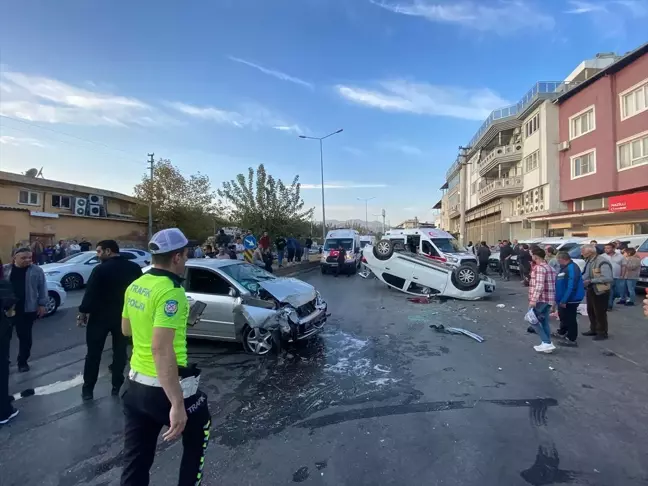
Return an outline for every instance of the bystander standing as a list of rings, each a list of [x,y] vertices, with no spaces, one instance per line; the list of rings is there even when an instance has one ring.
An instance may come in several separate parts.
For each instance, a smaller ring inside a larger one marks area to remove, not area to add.
[[[541,339],[541,344],[533,347],[537,352],[550,353],[556,348],[551,341],[551,334],[549,321],[551,308],[555,305],[555,291],[556,287],[555,278],[555,273],[551,267],[545,262],[545,251],[540,248],[535,248],[532,253],[532,259],[535,264],[531,272],[529,288],[529,309],[533,309],[538,321],[536,331],[539,335]]]
[[[594,336],[594,339],[601,340],[608,338],[608,320],[607,315],[611,284],[613,281],[612,266],[609,259],[603,255],[598,255],[595,245],[584,245],[581,249],[581,253],[586,262],[583,274],[583,281],[586,291],[587,314],[590,321],[590,330],[581,334],[585,336]]]
[[[621,265],[620,294],[618,304],[623,304],[627,306],[631,306],[635,305],[636,285],[640,276],[641,266],[641,261],[634,248],[626,248],[623,252],[624,259]]]
[[[578,306],[584,298],[585,292],[580,269],[573,261],[568,252],[559,251],[556,258],[560,266],[556,278],[556,302],[560,324],[558,331],[552,335],[555,337],[565,338],[565,341],[557,341],[559,345],[575,347],[577,343],[578,330],[577,313]]]
[[[616,245],[612,242],[605,245],[604,250],[605,254],[608,258],[611,264],[613,281],[611,285],[608,303],[608,310],[612,310],[613,308],[615,298],[620,297],[621,291],[621,267],[625,257],[616,249]]]
[[[487,274],[487,270],[490,256],[491,256],[491,252],[486,242],[482,241],[477,250],[477,256],[479,264],[479,273],[485,275]]]

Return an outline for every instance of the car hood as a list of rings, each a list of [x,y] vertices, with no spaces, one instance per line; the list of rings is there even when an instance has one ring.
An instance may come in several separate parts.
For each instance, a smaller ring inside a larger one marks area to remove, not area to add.
[[[40,267],[45,273],[49,272],[58,271],[63,271],[68,268],[75,266],[77,265],[75,264],[61,263],[52,263],[50,264],[45,264],[40,266]]]
[[[314,287],[300,280],[293,278],[278,278],[258,283],[264,289],[280,302],[288,304],[294,307],[299,307],[309,302],[313,301],[316,297],[316,292]]]
[[[459,252],[453,253],[455,252],[451,253],[447,253],[448,255],[456,257],[468,257],[475,258],[475,256],[473,253],[469,252]]]

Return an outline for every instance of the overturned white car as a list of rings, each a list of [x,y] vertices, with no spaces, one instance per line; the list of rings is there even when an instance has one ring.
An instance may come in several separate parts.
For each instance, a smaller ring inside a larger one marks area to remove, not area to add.
[[[404,245],[392,240],[381,240],[374,247],[368,246],[363,249],[363,263],[376,277],[387,285],[406,293],[419,296],[426,295],[437,295],[466,300],[478,300],[494,292],[496,286],[494,281],[488,277],[479,275],[477,267],[472,264],[464,264],[454,267],[422,255],[405,251]]]

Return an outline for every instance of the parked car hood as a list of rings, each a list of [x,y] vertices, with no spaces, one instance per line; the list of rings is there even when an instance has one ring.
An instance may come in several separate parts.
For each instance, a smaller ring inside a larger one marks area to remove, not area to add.
[[[45,273],[49,272],[58,271],[64,271],[66,268],[78,266],[78,264],[77,263],[73,264],[67,263],[52,263],[48,264],[45,264],[40,266],[40,267]]]
[[[459,252],[447,253],[448,255],[456,257],[469,257],[476,258],[474,254],[471,252],[465,251],[461,251],[463,252]]]
[[[314,287],[300,280],[293,278],[278,278],[270,280],[264,281],[258,284],[280,302],[288,304],[296,308],[314,300],[316,297],[316,291]]]
[[[494,259],[499,260],[500,258],[500,252],[492,252],[489,258],[490,259]]]

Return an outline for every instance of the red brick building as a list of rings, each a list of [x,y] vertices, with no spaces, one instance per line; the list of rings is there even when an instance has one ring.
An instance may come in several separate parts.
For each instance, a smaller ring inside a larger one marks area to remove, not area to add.
[[[645,44],[589,78],[555,100],[559,107],[560,171],[560,200],[568,204],[569,212],[540,218],[549,222],[549,230],[556,230],[565,235],[600,236],[648,233],[648,44]]]

